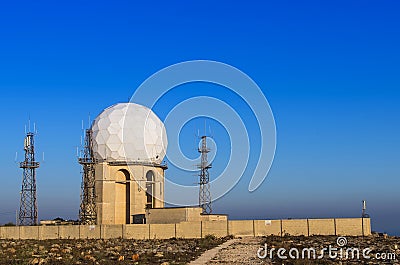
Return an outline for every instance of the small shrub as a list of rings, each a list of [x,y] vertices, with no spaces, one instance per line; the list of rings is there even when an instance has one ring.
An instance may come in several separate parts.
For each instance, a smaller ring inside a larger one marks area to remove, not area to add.
[[[214,235],[212,234],[208,234],[204,236],[204,239],[209,241],[213,241],[217,239],[218,238]]]

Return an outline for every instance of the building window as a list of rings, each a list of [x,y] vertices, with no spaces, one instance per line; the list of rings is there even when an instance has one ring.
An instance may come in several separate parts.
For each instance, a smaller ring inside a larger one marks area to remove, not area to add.
[[[146,208],[154,208],[155,206],[155,202],[153,194],[154,194],[154,186],[155,188],[154,182],[155,184],[154,172],[152,171],[148,171],[146,174],[146,199],[147,197],[146,204]]]

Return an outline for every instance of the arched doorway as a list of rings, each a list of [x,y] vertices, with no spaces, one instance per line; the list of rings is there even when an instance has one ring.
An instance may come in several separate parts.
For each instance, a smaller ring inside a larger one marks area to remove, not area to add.
[[[126,170],[120,170],[116,172],[115,195],[115,224],[130,224],[130,184],[129,179],[130,181],[130,173]]]
[[[151,170],[149,170],[146,174],[146,208],[155,208],[155,201],[154,197],[155,191],[155,176],[153,171]]]

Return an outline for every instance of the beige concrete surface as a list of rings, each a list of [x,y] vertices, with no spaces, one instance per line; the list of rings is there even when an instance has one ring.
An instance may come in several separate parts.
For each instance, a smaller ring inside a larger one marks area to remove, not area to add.
[[[202,225],[200,221],[197,222],[185,222],[177,223],[176,226],[176,237],[179,238],[201,238],[202,234],[201,228],[202,230]]]
[[[331,235],[354,236],[371,235],[371,222],[369,218],[339,218],[335,219],[312,219],[290,220],[247,220],[213,221],[181,222],[174,224],[146,224],[116,225],[96,225],[92,226],[84,225],[77,226],[73,225],[49,226],[29,226],[7,227],[0,227],[0,238],[7,239],[75,239],[79,238],[83,239],[118,238],[146,239],[161,238],[198,238],[203,237],[209,234],[221,237],[229,235],[254,237],[255,236],[281,235],[282,230],[283,234],[298,235]]]
[[[91,226],[85,225],[80,225],[79,228],[79,238],[84,239],[97,239],[101,238],[101,226],[97,225],[89,225]]]
[[[226,221],[202,221],[202,237],[204,237],[207,235],[213,235],[219,237],[223,237],[228,235],[228,222]]]
[[[164,170],[161,166],[135,165],[129,165],[118,163],[116,164],[103,162],[95,165],[95,172],[96,206],[98,216],[97,221],[98,224],[129,224],[133,223],[133,215],[146,214],[146,207],[159,208],[164,208]],[[151,201],[148,202],[147,189],[149,189]],[[152,179],[147,182],[147,176]]]
[[[134,225],[124,225],[124,231],[123,238],[130,239],[149,239],[150,237],[150,231],[149,229],[150,225],[146,224],[136,224]]]
[[[150,232],[150,239],[168,239],[176,237],[175,226],[175,224],[153,224],[149,226]]]
[[[59,238],[62,239],[79,239],[80,237],[80,226],[74,225],[69,225],[67,226],[58,226],[59,228]]]
[[[202,207],[173,207],[169,208],[158,208],[150,209],[146,210],[146,223],[153,224],[170,224],[184,222],[209,221],[227,221],[227,215],[218,214],[202,215]]]
[[[252,236],[254,235],[253,226],[254,221],[252,220],[233,220],[228,222],[228,231],[229,235],[240,236]]]
[[[105,239],[118,238],[123,238],[123,226],[122,224],[120,225],[102,225],[101,228],[101,238]]]
[[[363,230],[363,234],[364,236],[368,236],[371,235],[371,219],[369,218],[363,218],[362,222]]]
[[[263,236],[276,235],[281,236],[281,231],[282,233],[281,226],[281,220],[254,220],[254,236]]]
[[[335,219],[336,225],[336,234],[342,236],[354,236],[361,235],[363,234],[362,227],[362,219],[360,218],[348,218],[346,219]]]
[[[20,239],[39,239],[39,226],[19,226],[19,233]]]
[[[308,235],[308,228],[307,219],[298,219],[296,220],[282,220],[282,231],[283,235],[287,235],[286,234],[294,236],[304,235]]]
[[[19,227],[0,227],[1,232],[0,233],[0,238],[7,239],[18,239],[20,238],[20,234],[19,231],[20,231]]]
[[[308,219],[309,229],[309,235],[334,235],[335,233],[335,224],[334,219]]]
[[[59,237],[59,227],[61,226],[38,226],[39,231],[38,229],[39,238],[40,240],[53,239],[58,239]]]

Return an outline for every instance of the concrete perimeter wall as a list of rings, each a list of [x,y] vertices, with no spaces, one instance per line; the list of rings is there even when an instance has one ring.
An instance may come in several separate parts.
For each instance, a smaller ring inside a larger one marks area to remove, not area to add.
[[[158,239],[181,238],[201,238],[207,235],[214,235],[218,237],[223,237],[228,235],[241,236],[263,236],[274,235],[278,236],[291,235],[302,235],[306,236],[319,235],[362,236],[367,236],[371,235],[370,218],[339,218],[335,219],[304,219],[282,220],[243,220],[182,222],[174,224],[144,224],[87,226],[80,225],[74,226],[29,226],[7,227],[0,227],[0,239],[34,239],[38,240],[51,239],[102,239],[115,238],[138,239]]]

